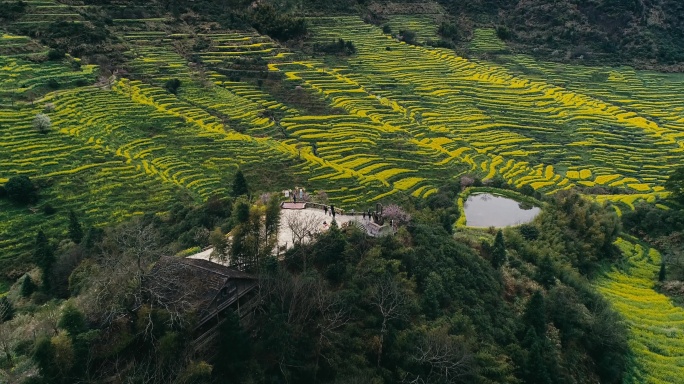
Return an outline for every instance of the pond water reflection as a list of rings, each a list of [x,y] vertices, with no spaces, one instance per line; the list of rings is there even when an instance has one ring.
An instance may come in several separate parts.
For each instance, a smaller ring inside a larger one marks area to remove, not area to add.
[[[469,195],[464,205],[467,226],[480,227],[503,227],[528,223],[532,221],[542,210],[538,207],[532,206],[526,203],[521,203],[512,199],[487,193]]]

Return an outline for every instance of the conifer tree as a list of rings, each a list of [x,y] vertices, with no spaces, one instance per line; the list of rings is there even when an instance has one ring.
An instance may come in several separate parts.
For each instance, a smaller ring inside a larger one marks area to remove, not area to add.
[[[538,265],[538,270],[536,274],[536,280],[546,288],[552,287],[555,283],[555,276],[554,267],[553,263],[548,255],[544,255],[541,259]]]
[[[501,230],[499,230],[496,235],[494,243],[492,250],[491,265],[496,269],[500,268],[506,261],[506,249],[504,240],[503,235]]]
[[[34,292],[36,287],[30,276],[27,274],[23,278],[20,290],[20,293],[22,297],[28,297]]]
[[[0,298],[0,322],[5,322],[11,320],[14,316],[15,310],[13,305],[9,299],[5,296]]]
[[[35,264],[43,271],[43,288],[47,290],[49,287],[49,278],[55,259],[54,253],[48,240],[45,234],[42,230],[39,231],[36,238],[33,256]]]
[[[525,324],[532,327],[537,335],[541,336],[546,333],[546,310],[544,297],[540,291],[536,291],[531,297],[526,307],[523,317]]]
[[[234,177],[232,188],[232,192],[234,197],[238,197],[239,196],[248,194],[248,187],[247,182],[241,170],[238,170]]]
[[[211,373],[219,377],[230,377],[236,380],[243,377],[247,373],[248,369],[247,363],[249,359],[251,351],[251,345],[248,334],[244,331],[240,323],[239,318],[233,311],[228,310],[226,314],[226,320],[218,327],[217,337],[220,341],[217,345],[218,352],[214,360],[214,372]]]
[[[523,368],[523,374],[527,382],[532,383],[544,384],[553,382],[549,370],[546,360],[548,356],[545,356],[544,339],[535,333],[533,328],[529,328],[525,339],[526,343],[530,344],[528,351],[528,355]]]
[[[275,196],[271,196],[267,204],[265,212],[265,224],[266,234],[269,239],[277,235],[278,230],[280,223],[280,200]]]
[[[81,225],[74,211],[70,209],[69,216],[69,225],[68,229],[69,237],[75,244],[80,244],[83,238],[84,233]]]

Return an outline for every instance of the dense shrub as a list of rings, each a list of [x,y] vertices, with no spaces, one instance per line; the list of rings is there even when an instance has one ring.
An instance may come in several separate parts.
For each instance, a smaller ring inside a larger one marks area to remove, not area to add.
[[[57,49],[51,49],[48,53],[47,58],[48,56],[48,60],[53,61],[59,61],[65,58],[66,56],[65,52],[63,50]]]
[[[26,176],[15,176],[9,179],[4,188],[6,191],[7,197],[12,201],[19,204],[26,204],[33,203],[38,200],[38,192],[36,187],[32,181]]]
[[[442,22],[439,27],[438,30],[439,35],[445,39],[453,42],[461,40],[461,33],[458,26],[454,24],[446,22]]]
[[[7,20],[15,20],[21,16],[26,10],[27,6],[24,1],[5,1],[0,3],[0,20],[6,19]]]
[[[416,40],[417,36],[416,32],[415,32],[411,30],[400,30],[399,33],[400,40],[405,42],[405,43],[414,45],[418,44]]]
[[[164,86],[167,91],[173,94],[177,94],[177,92],[181,85],[181,81],[178,79],[171,79],[167,81],[166,80],[165,86]]]
[[[351,55],[356,53],[356,48],[352,41],[346,41],[340,38],[336,41],[333,41],[329,43],[317,43],[313,45],[313,51],[322,53],[344,55]]]
[[[302,18],[294,16],[290,14],[280,12],[272,6],[268,5],[260,5],[254,9],[251,15],[251,21],[254,28],[261,33],[268,35],[275,39],[284,41],[301,37],[307,33],[307,28],[306,21]]]

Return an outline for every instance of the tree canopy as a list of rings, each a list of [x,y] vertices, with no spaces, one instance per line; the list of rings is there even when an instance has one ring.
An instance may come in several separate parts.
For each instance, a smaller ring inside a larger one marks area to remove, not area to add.
[[[236,197],[238,196],[247,195],[249,192],[248,184],[241,170],[238,170],[234,176],[232,187],[232,195]]]
[[[38,199],[38,189],[28,177],[23,175],[11,177],[4,186],[6,196],[12,201],[19,204],[28,204],[36,202]]]

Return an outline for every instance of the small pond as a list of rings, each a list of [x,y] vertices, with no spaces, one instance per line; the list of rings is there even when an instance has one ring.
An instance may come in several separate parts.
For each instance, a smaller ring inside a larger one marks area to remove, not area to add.
[[[487,193],[470,194],[464,204],[466,219],[466,225],[474,227],[503,227],[528,223],[532,221],[541,211],[540,208],[508,198]]]

